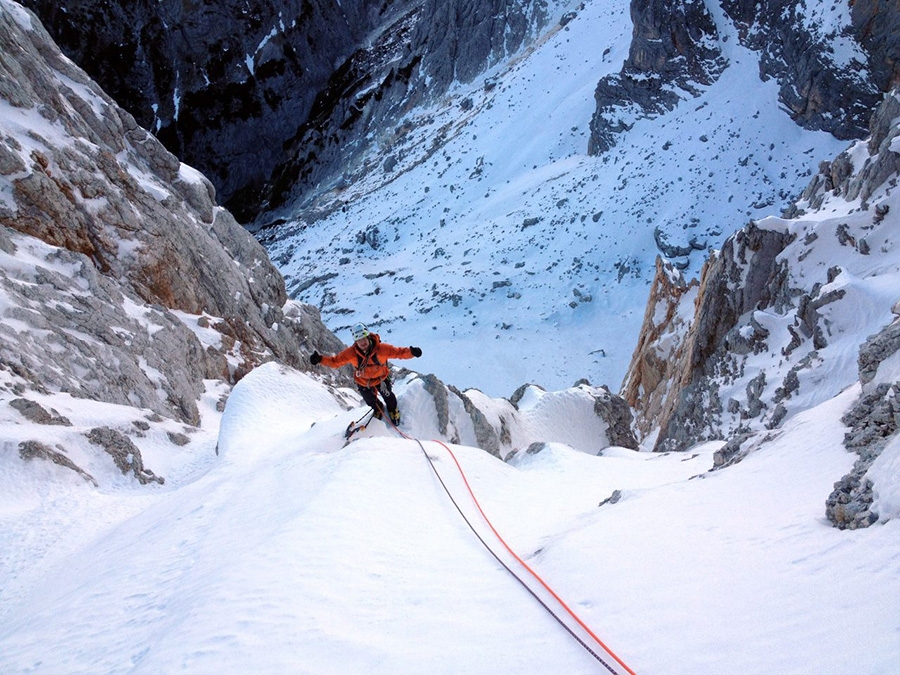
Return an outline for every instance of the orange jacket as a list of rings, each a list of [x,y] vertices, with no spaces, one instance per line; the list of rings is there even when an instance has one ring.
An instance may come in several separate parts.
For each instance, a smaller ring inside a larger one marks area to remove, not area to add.
[[[382,343],[378,334],[370,333],[370,348],[366,351],[360,350],[355,344],[332,356],[322,355],[321,364],[331,368],[338,368],[345,365],[354,364],[355,368],[354,379],[358,385],[369,388],[376,387],[387,378],[390,372],[388,362],[389,358],[407,359],[414,358],[409,347],[396,347],[386,343]]]

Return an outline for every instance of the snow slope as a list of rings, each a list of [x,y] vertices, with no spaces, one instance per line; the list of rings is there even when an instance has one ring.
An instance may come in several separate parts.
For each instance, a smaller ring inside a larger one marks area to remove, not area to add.
[[[433,473],[429,458],[470,522],[511,568],[518,569],[479,517],[448,448],[433,442],[438,425],[432,401],[415,380],[397,383],[408,439],[376,422],[345,448],[341,432],[364,411],[344,405],[355,392],[335,392],[310,376],[268,363],[247,375],[232,392],[224,415],[215,409],[222,392],[210,387],[201,404],[203,424],[176,450],[166,434],[187,432],[169,420],[147,422],[147,412],[48,392],[27,394],[72,427],[32,423],[9,405],[0,410],[0,673],[335,673],[572,674],[606,672],[479,544]],[[363,317],[392,342],[422,344],[426,355],[414,364],[450,383],[505,395],[529,379],[553,389],[585,375],[600,382],[626,367],[646,297],[645,277],[655,253],[647,237],[658,224],[676,244],[697,236],[710,245],[745,218],[771,214],[809,166],[835,152],[834,141],[790,128],[774,104],[774,89],[751,76],[753,61],[729,40],[733,66],[720,83],[662,120],[637,122],[622,148],[599,160],[580,155],[592,88],[581,75],[614,69],[625,53],[625,10],[591,2],[567,28],[553,33],[532,54],[493,74],[494,88],[460,89],[427,117],[415,117],[404,137],[384,141],[400,169],[354,180],[325,222],[304,224],[303,236],[274,248],[297,290],[312,269],[340,276],[308,287],[337,329]],[[871,469],[879,521],[867,530],[837,531],[824,518],[824,500],[857,458],[843,450],[841,415],[861,393],[858,383],[847,387],[851,339],[834,341],[832,367],[818,369],[818,390],[841,394],[811,400],[740,463],[711,473],[716,442],[675,455],[603,448],[603,429],[574,392],[528,393],[521,451],[533,436],[553,440],[539,453],[518,452],[507,464],[472,446],[451,447],[484,510],[512,547],[636,673],[892,674],[900,660],[900,442],[889,443]],[[89,444],[83,431],[102,426],[127,430],[139,446],[146,465],[167,482],[142,486]],[[833,282],[878,306],[866,321],[882,324],[897,266],[887,269],[850,268]],[[35,438],[70,455],[96,482],[50,462],[19,458],[18,442]],[[900,381],[900,362],[894,356],[881,365],[877,381]],[[22,383],[0,370],[0,388],[17,397]],[[609,39],[609,54],[585,49],[587,36]],[[832,312],[835,327],[849,331],[855,315]],[[532,95],[518,83],[546,89],[560,104]],[[441,127],[448,143],[427,153]],[[331,243],[319,228],[342,226]],[[402,171],[417,160],[423,174]],[[744,89],[761,105],[747,107]]]
[[[362,410],[344,411],[325,387],[305,375],[270,364],[252,371],[234,390],[221,422],[219,439],[207,431],[180,460],[169,463],[166,485],[141,488],[121,483],[92,490],[72,473],[49,464],[0,462],[0,673],[362,673],[607,673],[482,547],[434,477],[423,447],[467,517],[507,564],[515,567],[479,518],[448,450],[429,440],[421,446],[376,422],[345,449],[341,432]],[[451,447],[485,512],[515,551],[549,583],[593,631],[635,672],[715,674],[890,673],[900,652],[900,508],[888,522],[854,532],[833,530],[823,517],[825,495],[855,459],[842,448],[840,414],[859,394],[854,389],[789,421],[773,441],[728,470],[710,473],[714,443],[685,454],[649,454],[608,447],[599,457],[559,443],[506,464],[476,448]],[[398,387],[402,409],[425,409],[422,394]],[[430,421],[423,416],[405,423],[402,431],[413,438]],[[896,481],[879,499],[900,503]],[[616,489],[622,498],[598,507]]]
[[[264,244],[286,279],[292,296],[320,307],[327,325],[348,341],[347,328],[357,321],[376,326],[388,342],[423,346],[421,369],[461,388],[477,387],[492,396],[508,396],[525,381],[560,390],[582,378],[618,390],[637,338],[658,253],[654,231],[669,245],[696,249],[675,260],[691,274],[697,272],[710,249],[751,219],[777,214],[796,198],[821,160],[832,158],[847,145],[823,133],[807,132],[794,125],[777,102],[778,83],[759,80],[757,55],[740,47],[734,27],[715,9],[727,68],[716,83],[663,117],[625,120],[634,127],[620,135],[619,145],[599,158],[585,155],[597,80],[619,70],[627,54],[632,28],[626,3],[588,2],[564,28],[557,27],[529,51],[469,85],[456,87],[438,106],[411,111],[360,166],[349,166],[340,186],[322,186],[322,193],[265,235]],[[808,20],[827,24],[846,22],[845,13],[831,12]]]

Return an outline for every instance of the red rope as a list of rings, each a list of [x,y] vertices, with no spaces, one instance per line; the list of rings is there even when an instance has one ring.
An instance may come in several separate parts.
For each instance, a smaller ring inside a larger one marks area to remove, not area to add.
[[[450,454],[460,474],[472,500],[484,521],[509,554],[540,584],[596,643],[608,654],[630,675],[637,674],[597,636],[590,628],[569,606],[519,555],[515,553],[496,529],[482,508],[470,484],[464,471],[455,454],[446,444],[439,440],[433,439],[432,442],[439,444]],[[390,424],[404,438],[408,440],[415,440],[406,435],[396,425]]]
[[[448,446],[439,440],[432,440],[447,450],[457,467],[469,493],[480,514],[490,529],[506,550],[523,568],[529,572],[534,579],[538,581],[541,585],[559,604],[590,636],[597,644],[631,675],[637,674],[601,640],[590,628],[568,605],[521,557],[514,552],[495,528],[478,501],[456,456]]]

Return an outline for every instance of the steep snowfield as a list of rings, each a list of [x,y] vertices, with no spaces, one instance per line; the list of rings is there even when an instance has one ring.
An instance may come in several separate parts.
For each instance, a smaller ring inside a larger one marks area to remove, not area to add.
[[[357,321],[376,326],[389,342],[422,345],[421,369],[461,388],[478,387],[492,396],[508,396],[525,381],[560,390],[583,378],[618,390],[637,338],[658,250],[653,237],[657,228],[668,245],[697,248],[677,261],[696,274],[707,253],[750,219],[776,214],[796,197],[823,159],[830,159],[847,145],[821,133],[806,132],[794,125],[777,102],[778,83],[759,81],[757,56],[740,47],[733,28],[720,16],[717,20],[729,65],[717,83],[660,118],[623,120],[634,127],[619,136],[619,145],[600,158],[585,155],[597,80],[619,70],[627,55],[632,29],[626,4],[592,2],[579,9],[576,19],[554,31],[520,58],[452,91],[439,106],[410,112],[392,133],[386,133],[364,167],[349,167],[342,187],[325,186],[316,201],[271,233],[264,243],[295,297],[320,307],[327,325],[349,341],[343,330]],[[833,12],[815,20],[840,23],[846,16]]]
[[[168,465],[166,485],[140,488],[121,482],[95,489],[53,464],[0,462],[0,673],[361,673],[587,673],[606,672],[482,547],[446,496],[419,445],[376,422],[344,449],[342,431],[362,410],[343,411],[322,384],[271,363],[254,371],[237,386],[222,417],[220,439],[207,432]],[[505,465],[480,449],[451,447],[484,511],[509,544],[628,666],[639,673],[889,673],[900,655],[900,490],[888,482],[878,500],[893,505],[892,520],[855,532],[833,530],[822,515],[832,481],[847,471],[855,459],[842,448],[839,416],[859,392],[852,390],[790,421],[777,438],[733,468],[709,474],[714,443],[685,454],[656,455],[609,447],[599,457],[559,443]],[[477,514],[449,451],[425,439],[424,448],[467,517],[507,564],[517,569]],[[428,408],[424,393],[399,386],[403,410]],[[434,422],[422,416],[402,426],[408,437]],[[597,506],[618,489],[620,501]]]

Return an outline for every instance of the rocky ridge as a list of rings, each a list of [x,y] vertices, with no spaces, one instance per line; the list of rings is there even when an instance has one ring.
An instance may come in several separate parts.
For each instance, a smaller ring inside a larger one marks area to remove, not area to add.
[[[670,265],[659,261],[639,343],[623,386],[623,395],[636,412],[636,426],[643,439],[653,439],[657,451],[682,450],[704,439],[728,440],[717,458],[720,467],[740,460],[794,413],[834,397],[844,388],[859,383],[864,394],[844,420],[851,428],[845,444],[862,455],[853,474],[840,481],[829,501],[828,514],[838,526],[854,527],[875,521],[866,507],[872,496],[864,474],[886,442],[896,431],[896,369],[878,370],[900,350],[896,320],[897,294],[880,290],[885,275],[896,275],[900,266],[893,241],[898,215],[897,183],[900,178],[900,91],[888,93],[872,119],[869,139],[855,143],[832,162],[824,164],[798,202],[784,217],[752,222],[737,232],[708,261],[699,280],[687,284]],[[857,365],[842,356],[859,351]],[[856,335],[873,335],[860,347]],[[822,385],[827,381],[836,383],[836,391]]]
[[[398,374],[397,383],[415,399],[415,389],[423,389],[435,405],[437,434],[452,443],[478,447],[505,461],[511,461],[521,453],[536,454],[552,442],[566,443],[583,451],[598,454],[612,445],[637,450],[638,444],[632,429],[633,419],[632,411],[621,397],[609,391],[607,387],[594,387],[584,380],[563,391],[549,392],[534,384],[523,385],[508,399],[491,398],[476,390],[461,391],[431,375],[424,376],[402,369]],[[579,420],[578,425],[594,429],[588,437],[571,432],[567,425],[558,425],[558,419]],[[419,411],[422,418],[427,418],[430,411]]]
[[[146,432],[153,424],[165,429],[176,446],[201,422],[200,397],[218,390],[221,394],[257,364],[276,359],[303,369],[310,344],[334,348],[341,344],[320,322],[317,310],[288,300],[282,278],[261,247],[216,201],[211,183],[198,172],[182,164],[60,52],[34,15],[15,3],[0,1],[0,274],[4,322],[0,328],[0,397],[37,428],[65,424],[52,408],[73,397],[133,408],[132,433]],[[113,457],[131,455],[136,477],[153,479],[152,471],[138,470],[139,452],[108,450]],[[50,456],[54,450],[38,450],[23,437],[22,456]],[[113,433],[92,430],[92,439],[107,448],[124,444],[107,442]],[[72,427],[73,444],[82,430]]]

